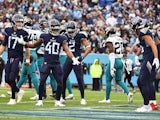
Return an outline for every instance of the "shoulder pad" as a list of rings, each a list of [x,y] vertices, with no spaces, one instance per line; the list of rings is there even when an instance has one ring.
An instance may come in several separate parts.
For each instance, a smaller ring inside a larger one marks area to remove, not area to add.
[[[146,34],[149,29],[147,28],[143,28],[139,31],[142,32],[144,34]]]
[[[4,34],[7,35],[8,35],[9,31],[11,31],[11,27],[6,27],[4,31]]]
[[[81,31],[78,33],[85,35],[87,38],[88,36],[87,32],[83,31]]]
[[[106,44],[108,42],[112,42],[113,41],[112,38],[108,37],[106,40]]]

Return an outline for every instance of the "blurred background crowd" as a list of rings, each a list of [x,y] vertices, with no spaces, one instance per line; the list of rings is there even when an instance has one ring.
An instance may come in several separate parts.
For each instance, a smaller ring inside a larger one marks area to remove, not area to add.
[[[136,35],[132,32],[130,30],[129,20],[133,17],[138,16],[150,20],[153,28],[158,29],[155,26],[160,23],[160,0],[0,0],[0,40],[3,40],[4,37],[3,32],[5,27],[11,26],[11,18],[15,13],[19,13],[29,17],[33,19],[34,23],[33,28],[35,29],[39,29],[39,19],[44,18],[48,20],[54,18],[58,19],[64,26],[68,21],[72,20],[76,21],[77,24],[80,29],[87,31],[92,47],[92,53],[102,53],[101,49],[100,49],[103,45],[105,39],[105,29],[110,26],[112,27],[116,27],[116,33],[124,39],[124,46],[127,53],[133,53],[132,47],[137,39]]]

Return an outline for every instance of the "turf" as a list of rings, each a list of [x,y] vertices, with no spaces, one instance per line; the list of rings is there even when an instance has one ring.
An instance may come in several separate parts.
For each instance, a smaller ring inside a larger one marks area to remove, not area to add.
[[[159,120],[160,118],[160,111],[155,111],[148,113],[136,113],[134,110],[139,106],[143,104],[143,101],[138,89],[134,95],[134,99],[133,103],[129,104],[128,105],[127,99],[127,95],[122,92],[123,91],[116,92],[112,89],[111,96],[111,103],[109,104],[102,104],[98,103],[98,101],[104,99],[105,95],[105,89],[100,91],[93,91],[90,89],[85,89],[85,98],[87,101],[87,105],[84,106],[80,105],[80,94],[78,89],[76,88],[73,89],[74,96],[74,100],[67,100],[67,103],[65,107],[55,107],[54,104],[54,99],[47,96],[47,99],[43,100],[44,104],[43,106],[39,107],[35,106],[36,102],[37,101],[31,101],[29,98],[35,95],[35,93],[34,89],[25,88],[25,94],[21,102],[15,105],[7,105],[8,100],[9,102],[10,97],[11,96],[7,95],[7,91],[11,91],[10,90],[9,88],[0,88],[0,94],[4,94],[7,96],[4,98],[0,97],[0,120],[41,120],[39,119],[48,120],[80,120],[132,120],[151,120],[149,119],[155,120]],[[158,103],[160,103],[160,93],[156,93]],[[51,93],[51,89],[47,89],[47,94]]]

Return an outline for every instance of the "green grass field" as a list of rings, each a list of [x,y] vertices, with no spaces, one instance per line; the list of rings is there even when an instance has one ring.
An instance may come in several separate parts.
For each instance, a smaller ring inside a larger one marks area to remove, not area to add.
[[[98,103],[98,101],[104,99],[105,95],[105,90],[99,91],[93,91],[90,89],[85,89],[85,98],[87,101],[87,105],[84,106],[80,105],[80,94],[77,88],[74,88],[73,91],[75,98],[72,100],[67,100],[67,103],[65,107],[55,107],[54,104],[54,99],[48,96],[47,99],[43,100],[43,105],[44,106],[40,107],[35,106],[36,102],[37,101],[31,101],[29,98],[35,95],[35,93],[34,89],[25,88],[25,94],[21,103],[19,103],[15,105],[6,105],[10,98],[9,95],[7,95],[7,91],[10,91],[10,89],[4,88],[0,88],[0,94],[5,94],[6,96],[5,98],[0,97],[0,120],[53,120],[92,120],[144,120],[160,120],[160,111],[154,111],[147,113],[136,113],[134,110],[139,106],[143,104],[142,98],[138,90],[137,91],[134,95],[134,100],[132,104],[128,104],[127,99],[127,95],[122,92],[123,91],[117,92],[113,91],[112,89],[111,96],[111,103],[109,104],[102,104]],[[160,93],[156,93],[158,103],[160,103]],[[47,90],[47,94],[51,94],[51,90]]]

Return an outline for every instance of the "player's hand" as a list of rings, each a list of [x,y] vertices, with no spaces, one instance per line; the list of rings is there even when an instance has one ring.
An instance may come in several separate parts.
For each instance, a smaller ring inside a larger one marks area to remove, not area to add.
[[[31,65],[30,64],[30,59],[26,59],[24,64],[27,66]]]
[[[24,41],[22,34],[19,39],[18,37],[18,43],[24,45],[27,43]]]
[[[159,67],[159,59],[158,58],[154,58],[152,65],[153,67],[155,64],[156,69],[160,68]]]
[[[79,59],[77,60],[81,62],[83,61],[83,57],[79,56],[75,58]]]
[[[138,67],[140,64],[138,57],[139,56],[135,56],[135,63]]]
[[[39,75],[41,73],[39,71],[35,71],[35,74]]]
[[[115,75],[116,68],[115,70],[115,68],[111,68],[110,73],[113,78]]]
[[[79,65],[80,63],[80,61],[78,61],[78,57],[75,58],[74,56],[72,59],[73,63],[71,64],[75,65]]]

